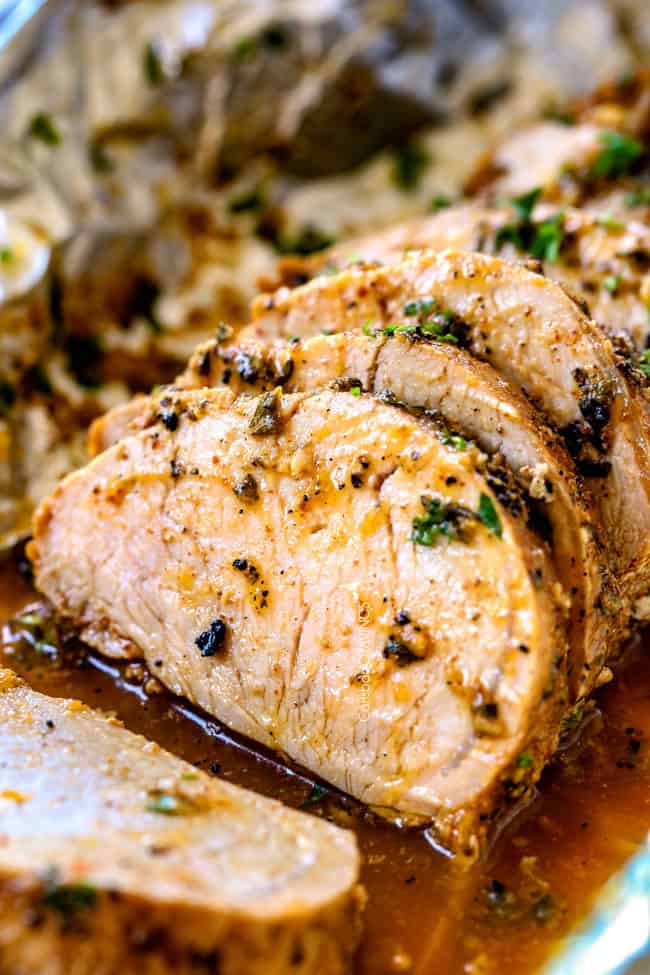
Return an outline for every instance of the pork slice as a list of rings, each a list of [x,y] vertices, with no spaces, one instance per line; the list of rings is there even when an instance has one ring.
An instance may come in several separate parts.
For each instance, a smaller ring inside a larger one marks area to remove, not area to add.
[[[586,303],[594,320],[612,336],[629,338],[637,355],[645,351],[650,333],[650,317],[647,310],[650,299],[650,230],[642,208],[626,206],[614,216],[606,204],[580,208],[543,204],[535,207],[528,224],[523,228],[513,206],[491,207],[473,202],[455,205],[435,214],[411,219],[377,232],[341,243],[319,254],[304,258],[285,258],[279,262],[276,275],[266,279],[267,290],[304,283],[319,274],[343,270],[353,264],[371,265],[396,262],[413,251],[458,249],[499,255],[512,260],[538,259],[544,274],[569,288],[572,294]],[[635,365],[635,356],[625,356]],[[546,236],[552,227],[553,239]]]
[[[524,397],[490,367],[452,345],[415,340],[406,334],[367,336],[358,332],[319,336],[295,342],[278,341],[267,343],[251,339],[225,347],[215,340],[198,348],[176,387],[226,386],[239,393],[269,390],[279,385],[287,392],[314,391],[331,383],[355,385],[383,398],[395,399],[412,409],[436,412],[447,427],[445,438],[459,449],[468,447],[462,435],[473,440],[494,459],[501,459],[525,491],[527,504],[510,488],[508,472],[496,471],[492,480],[515,516],[526,517],[550,537],[551,556],[565,591],[571,594],[570,683],[576,696],[588,694],[598,680],[605,661],[615,655],[623,632],[618,586],[608,570],[593,502],[562,442]],[[143,398],[117,408],[96,422],[91,431],[91,449],[96,455],[132,431],[155,422],[161,408],[161,400],[171,395],[163,390],[157,399]]]
[[[359,856],[353,834],[209,776],[123,728],[121,724],[76,702],[37,694],[7,670],[0,670],[0,971],[14,975],[107,975],[218,973],[222,975],[284,975],[288,972],[340,975],[346,972],[358,938],[363,892],[358,884]]]
[[[110,655],[142,655],[158,678],[240,732],[293,758],[350,794],[405,822],[434,822],[440,841],[454,851],[480,850],[498,813],[528,790],[555,747],[561,713],[567,705],[564,597],[544,548],[498,500],[483,470],[483,456],[475,449],[457,451],[424,422],[371,396],[339,391],[281,396],[278,388],[253,399],[215,388],[170,393],[154,426],[126,438],[64,481],[38,512],[30,551],[38,587],[89,643]]]
[[[631,606],[640,607],[650,587],[650,456],[648,400],[643,389],[621,371],[611,343],[559,285],[521,266],[493,257],[450,250],[440,253],[418,253],[394,264],[376,268],[352,267],[337,275],[317,278],[301,287],[259,297],[253,307],[253,323],[240,335],[261,338],[304,337],[322,332],[365,328],[369,333],[400,327],[435,338],[436,334],[469,350],[472,354],[489,362],[501,375],[520,388],[561,433],[597,503],[612,566],[621,579],[622,591]]]

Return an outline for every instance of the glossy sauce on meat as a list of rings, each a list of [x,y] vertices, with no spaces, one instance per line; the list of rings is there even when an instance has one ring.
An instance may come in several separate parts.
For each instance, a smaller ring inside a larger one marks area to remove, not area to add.
[[[638,848],[650,826],[650,763],[645,735],[650,734],[650,659],[631,650],[627,664],[618,670],[615,682],[597,694],[598,712],[584,725],[582,749],[569,748],[543,776],[539,796],[499,837],[486,863],[463,871],[433,849],[422,832],[402,832],[381,823],[366,821],[355,804],[325,795],[305,775],[229,733],[217,723],[164,693],[145,694],[136,668],[118,670],[115,664],[92,657],[61,661],[28,649],[5,628],[0,660],[23,675],[34,688],[56,696],[75,696],[93,706],[117,713],[130,729],[144,734],[184,758],[231,781],[354,828],[365,859],[363,879],[369,893],[365,936],[357,964],[357,975],[388,975],[405,971],[418,975],[490,975],[506,969],[513,975],[528,973],[554,950],[565,933],[587,911],[601,884]],[[35,598],[11,564],[0,571],[0,619],[6,620]]]

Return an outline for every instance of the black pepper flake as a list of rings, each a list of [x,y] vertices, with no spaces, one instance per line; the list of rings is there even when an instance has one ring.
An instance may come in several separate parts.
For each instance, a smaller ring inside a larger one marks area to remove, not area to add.
[[[392,636],[387,641],[383,651],[384,658],[394,660],[398,667],[404,667],[422,659],[406,644]]]
[[[411,621],[410,615],[404,610],[400,610],[396,616],[395,620],[397,624],[401,626],[409,624]]]
[[[243,558],[235,558],[232,563],[232,567],[240,571],[246,571],[248,568],[248,563],[247,559]]]
[[[350,478],[352,486],[356,489],[360,488],[363,484],[362,476],[356,473],[353,473]]]
[[[208,376],[210,372],[211,360],[211,349],[207,349],[203,354],[199,362],[197,367],[198,373],[202,376]]]
[[[158,418],[169,431],[173,432],[177,430],[179,423],[179,416],[173,411],[167,411],[165,410],[158,414]]]
[[[172,479],[177,479],[183,472],[183,465],[175,459],[172,459],[170,466],[170,471]]]
[[[222,647],[225,641],[227,629],[224,621],[218,618],[211,623],[209,628],[202,632],[195,640],[195,645],[199,648],[202,657],[210,657],[215,655]]]

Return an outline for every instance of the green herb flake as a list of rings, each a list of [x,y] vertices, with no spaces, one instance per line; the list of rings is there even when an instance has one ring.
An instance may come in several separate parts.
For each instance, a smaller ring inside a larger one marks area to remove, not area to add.
[[[42,898],[42,906],[58,914],[61,922],[69,922],[80,913],[94,907],[97,902],[98,896],[96,888],[88,883],[59,883],[57,868],[53,868],[46,874],[44,892]]]
[[[44,112],[39,112],[33,116],[29,124],[28,133],[32,138],[39,140],[45,144],[53,147],[61,144],[61,136],[59,131],[50,115]]]
[[[615,295],[619,289],[621,281],[621,276],[614,274],[606,277],[603,281],[603,287],[609,292],[613,295]]]
[[[424,174],[430,163],[430,157],[427,151],[416,142],[410,142],[394,154],[393,171],[393,181],[398,188],[406,192],[412,192],[416,190]]]
[[[257,39],[254,37],[245,36],[238,39],[232,50],[232,59],[237,62],[243,62],[255,54],[257,49]]]
[[[362,331],[364,335],[371,337],[376,338],[378,334],[377,330],[373,329],[371,320],[365,321],[362,326]]]
[[[468,447],[468,442],[464,437],[454,434],[447,430],[442,431],[442,443],[453,448],[458,451],[466,450]]]
[[[161,85],[165,78],[163,66],[158,50],[153,42],[148,42],[145,47],[143,57],[143,68],[145,77],[148,83],[152,86],[157,86]]]
[[[450,207],[453,202],[450,197],[443,195],[436,195],[431,199],[429,210],[435,213]]]
[[[154,813],[169,816],[185,816],[194,814],[197,810],[196,804],[188,798],[171,793],[161,792],[154,792],[150,794],[150,798],[146,805],[146,811]]]
[[[591,167],[590,174],[593,178],[615,178],[623,175],[629,171],[633,164],[641,158],[644,152],[643,145],[635,139],[617,131],[603,131],[600,135],[598,140],[603,148]]]
[[[626,207],[631,208],[638,206],[645,206],[650,205],[650,186],[645,186],[637,189],[626,194],[624,199]]]
[[[228,209],[231,214],[239,214],[254,211],[260,209],[264,203],[264,199],[260,188],[254,188],[231,199],[228,204]]]
[[[530,249],[532,256],[538,259],[553,262],[557,261],[559,256],[564,239],[564,212],[559,212],[554,216],[536,225],[534,235]]]
[[[542,187],[535,187],[529,191],[512,199],[511,204],[515,211],[517,218],[522,222],[530,220],[535,206],[541,197],[542,191]]]
[[[7,265],[11,263],[14,259],[14,253],[11,247],[6,246],[0,248],[0,263]]]
[[[532,757],[530,753],[525,751],[520,753],[516,761],[516,765],[518,769],[526,769],[531,767],[533,763]]]
[[[610,213],[603,213],[596,216],[595,221],[597,225],[609,230],[620,231],[625,230],[625,223],[621,220]]]
[[[479,502],[478,513],[478,519],[488,530],[498,538],[502,538],[502,525],[492,499],[486,493],[481,493]]]
[[[444,502],[439,499],[422,496],[420,500],[425,512],[424,516],[413,518],[412,524],[411,541],[427,547],[433,547],[444,537],[451,539],[460,537],[466,523],[476,517],[472,512],[460,506]]]
[[[361,388],[358,386],[352,386],[350,390],[351,394],[356,397],[360,397],[361,393]]]
[[[403,312],[406,317],[423,316],[428,316],[436,307],[435,299],[427,298],[425,299],[414,299],[405,304],[403,308]]]
[[[312,787],[310,792],[306,799],[301,804],[300,808],[305,808],[318,803],[324,799],[329,794],[329,790],[323,786],[317,783],[315,783]]]

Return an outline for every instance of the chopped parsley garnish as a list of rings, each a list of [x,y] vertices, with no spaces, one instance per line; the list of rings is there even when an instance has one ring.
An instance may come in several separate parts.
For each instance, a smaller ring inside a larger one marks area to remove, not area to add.
[[[526,769],[532,766],[533,762],[532,757],[530,753],[524,751],[517,756],[516,764],[517,768],[522,769]]]
[[[644,186],[630,192],[625,195],[625,205],[630,208],[637,206],[641,206],[650,205],[650,186]]]
[[[305,808],[320,802],[323,799],[329,794],[329,790],[323,786],[317,783],[315,783],[312,787],[310,792],[306,799],[301,804],[300,808]]]
[[[518,250],[529,252],[535,259],[552,261],[557,261],[564,239],[564,213],[560,211],[546,220],[536,223],[532,219],[533,210],[541,195],[542,189],[538,187],[510,200],[515,213],[515,220],[498,228],[495,237],[495,245],[498,251],[507,243],[512,243]]]
[[[401,334],[409,334],[419,338],[430,338],[443,342],[456,345],[464,341],[468,330],[467,325],[451,310],[441,308],[436,300],[431,298],[410,300],[403,308],[403,312],[406,317],[416,319],[415,321],[397,325],[390,325],[381,330],[386,335]]]
[[[411,540],[417,544],[433,548],[442,537],[453,539],[460,536],[466,523],[476,518],[476,514],[461,506],[444,502],[439,499],[422,496],[420,500],[425,512],[424,517],[415,517],[412,522]]]
[[[254,188],[231,199],[228,204],[229,213],[236,214],[258,210],[263,205],[264,199],[260,188]]]
[[[244,36],[237,40],[232,50],[232,57],[234,61],[239,62],[246,60],[256,52],[257,48],[257,39],[254,37]]]
[[[621,220],[610,213],[603,213],[596,216],[595,220],[596,224],[606,229],[619,231],[625,229],[625,223]]]
[[[350,393],[354,396],[359,398],[361,394],[361,390],[360,386],[354,386],[350,388]]]
[[[609,292],[613,295],[615,295],[619,289],[621,280],[621,276],[614,274],[606,277],[603,281],[603,287]]]
[[[419,317],[426,317],[437,305],[435,300],[431,298],[427,298],[425,299],[416,299],[409,302],[404,306],[403,311],[404,315],[408,317],[418,316]]]
[[[5,264],[9,264],[13,261],[14,257],[14,253],[11,247],[5,246],[0,248],[0,263]]]
[[[519,221],[522,222],[530,220],[535,206],[541,197],[542,191],[542,187],[535,187],[529,191],[516,197],[511,200],[511,204]]]
[[[402,148],[395,152],[393,164],[393,180],[396,186],[402,190],[408,192],[414,191],[421,181],[422,177],[430,162],[430,157],[428,152],[416,142],[409,142]]]
[[[415,517],[412,522],[411,541],[431,548],[443,537],[463,540],[463,534],[469,522],[479,522],[492,534],[499,538],[502,538],[502,525],[495,507],[490,497],[483,492],[480,496],[478,511],[474,512],[462,506],[451,503],[446,503],[437,498],[421,497],[421,502],[425,510],[424,517]]]
[[[564,214],[561,210],[555,215],[537,225],[530,249],[533,256],[538,259],[553,262],[558,260],[564,237]]]
[[[451,198],[444,195],[435,195],[430,202],[430,210],[435,213],[447,208],[451,206],[453,202]]]
[[[159,54],[153,42],[149,42],[145,47],[143,58],[143,67],[146,80],[152,86],[159,86],[164,80],[164,71],[162,62]]]
[[[42,906],[58,914],[62,922],[68,922],[78,914],[93,907],[96,903],[98,895],[95,887],[87,883],[58,883],[58,870],[54,868],[47,872],[45,880],[45,887],[42,899]]]
[[[450,446],[459,451],[467,449],[468,445],[468,441],[463,437],[457,434],[453,434],[446,429],[442,431],[442,440],[443,444]]]
[[[153,792],[146,806],[147,811],[162,815],[171,816],[185,816],[194,814],[197,810],[196,804],[191,800],[185,797],[165,792]]]
[[[478,515],[479,521],[493,534],[498,538],[502,538],[502,525],[492,499],[486,493],[481,493],[479,502]]]
[[[634,163],[640,159],[644,152],[643,145],[635,139],[617,131],[606,131],[599,134],[599,139],[602,149],[599,155],[591,166],[590,175],[594,178],[616,178],[628,172]]]
[[[379,334],[378,330],[373,329],[372,323],[369,319],[368,321],[364,322],[362,326],[362,331],[364,335],[375,338]]]
[[[61,135],[52,118],[49,114],[43,112],[39,112],[32,117],[29,125],[28,132],[31,137],[37,139],[50,146],[58,146],[61,142]]]

